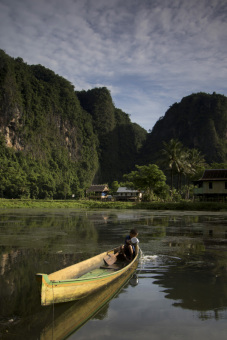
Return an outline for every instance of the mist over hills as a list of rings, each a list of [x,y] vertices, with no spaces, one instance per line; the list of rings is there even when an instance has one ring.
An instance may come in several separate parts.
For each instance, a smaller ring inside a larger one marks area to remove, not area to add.
[[[131,122],[129,115],[114,105],[110,92],[107,88],[96,88],[86,91],[75,91],[74,86],[67,80],[41,65],[28,65],[20,58],[12,58],[0,49],[0,182],[0,196],[4,197],[59,198],[71,197],[73,193],[76,197],[82,196],[85,189],[92,183],[110,183],[115,180],[121,181],[123,175],[133,170],[136,164],[147,164],[156,162],[160,157],[160,151],[163,146],[163,141],[167,141],[173,138],[179,139],[185,146],[200,150],[208,163],[217,162],[227,162],[227,99],[224,95],[200,93],[193,94],[172,105],[149,133],[137,124]]]

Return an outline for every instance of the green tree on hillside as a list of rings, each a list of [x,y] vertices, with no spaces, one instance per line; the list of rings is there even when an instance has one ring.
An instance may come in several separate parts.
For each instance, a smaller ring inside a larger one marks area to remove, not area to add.
[[[136,165],[136,171],[132,171],[131,173],[127,174],[124,175],[124,179],[126,182],[126,186],[129,187],[143,191],[145,195],[148,199],[150,202],[154,197],[155,193],[158,197],[162,193],[166,186],[166,177],[162,171],[163,170],[160,170],[158,166],[154,164],[150,164],[147,166],[142,166]]]

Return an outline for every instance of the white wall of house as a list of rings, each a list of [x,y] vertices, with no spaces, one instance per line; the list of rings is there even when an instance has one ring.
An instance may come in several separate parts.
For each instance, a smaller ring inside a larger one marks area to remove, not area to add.
[[[121,187],[119,188],[118,189],[116,195],[117,197],[134,198],[142,198],[142,193],[137,190],[135,190],[129,189],[125,187]]]

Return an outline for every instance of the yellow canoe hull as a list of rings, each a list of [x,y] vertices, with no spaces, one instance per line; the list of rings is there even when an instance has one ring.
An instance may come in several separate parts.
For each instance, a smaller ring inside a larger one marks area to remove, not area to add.
[[[51,321],[49,325],[45,326],[41,333],[40,340],[47,340],[51,339],[56,340],[61,340],[66,338],[73,333],[82,326],[92,317],[116,295],[120,290],[130,279],[133,275],[137,267],[137,263],[135,262],[131,267],[116,280],[114,280],[111,284],[107,285],[102,289],[93,293],[86,298],[75,302],[71,307],[66,310],[56,318]]]
[[[96,256],[58,271],[48,275],[46,274],[36,274],[38,280],[41,286],[41,305],[45,306],[57,303],[65,302],[82,299],[97,290],[107,285],[120,277],[132,267],[138,259],[139,251],[137,248],[136,255],[133,261],[129,262],[129,264],[118,270],[112,270],[107,267],[104,269],[100,269],[105,266],[104,257],[108,254],[114,254],[114,250],[102,253]]]

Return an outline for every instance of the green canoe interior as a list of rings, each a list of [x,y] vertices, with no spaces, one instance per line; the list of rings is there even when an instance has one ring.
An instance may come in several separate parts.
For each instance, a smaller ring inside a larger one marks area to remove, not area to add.
[[[116,257],[116,262],[110,265],[107,264],[104,260],[107,255],[115,255],[119,248],[114,249],[103,253],[81,262],[52,273],[48,275],[44,274],[37,274],[37,279],[43,276],[47,282],[54,282],[58,283],[59,282],[77,280],[81,281],[85,280],[85,281],[93,278],[97,278],[110,275],[117,271],[122,270],[132,263],[125,261],[125,259],[120,256]],[[137,257],[139,250],[137,250],[136,258]]]
[[[80,279],[91,279],[89,278],[104,276],[104,275],[112,273],[121,269],[129,263],[118,262],[110,266],[106,265],[104,265],[99,268],[93,270],[81,276],[80,275]]]

